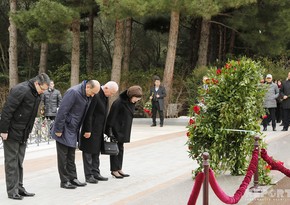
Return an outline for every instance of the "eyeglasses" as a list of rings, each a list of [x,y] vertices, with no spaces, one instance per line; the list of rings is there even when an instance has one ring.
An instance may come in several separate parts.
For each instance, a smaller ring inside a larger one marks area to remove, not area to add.
[[[39,86],[42,91],[46,91],[48,89],[46,88],[47,89],[44,88],[38,83]]]

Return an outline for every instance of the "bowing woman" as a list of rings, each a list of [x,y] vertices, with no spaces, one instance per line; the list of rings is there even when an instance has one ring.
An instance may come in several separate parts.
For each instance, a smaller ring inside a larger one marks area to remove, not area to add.
[[[130,143],[131,130],[134,113],[135,107],[135,103],[141,99],[142,95],[142,90],[140,86],[135,85],[130,87],[119,95],[118,99],[113,102],[110,112],[107,119],[106,128],[106,134],[110,137],[112,141],[117,141],[118,146],[119,150],[119,154],[115,156],[110,156],[110,165],[111,175],[116,178],[121,179],[125,177],[129,177],[129,174],[125,174],[122,170],[124,150],[124,143]]]

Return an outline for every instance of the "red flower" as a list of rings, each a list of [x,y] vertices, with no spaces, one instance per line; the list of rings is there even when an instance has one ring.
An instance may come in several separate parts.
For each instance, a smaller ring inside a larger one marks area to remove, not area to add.
[[[193,111],[197,114],[200,114],[200,107],[196,105],[193,107]]]
[[[193,146],[189,145],[188,144],[188,149],[191,150],[193,149]]]
[[[191,125],[195,123],[195,120],[191,119],[189,121],[189,125]]]
[[[218,80],[213,78],[212,77],[212,82],[213,84],[217,84],[218,82]]]
[[[222,73],[221,69],[220,68],[216,70],[216,74],[219,75]]]
[[[261,118],[265,119],[268,118],[268,117],[269,116],[265,115]]]
[[[227,69],[231,68],[232,65],[227,63],[225,66],[226,70]]]
[[[267,170],[272,170],[272,169],[271,165],[266,165],[265,168]]]
[[[190,137],[190,132],[187,132],[186,136],[187,134],[187,137]]]

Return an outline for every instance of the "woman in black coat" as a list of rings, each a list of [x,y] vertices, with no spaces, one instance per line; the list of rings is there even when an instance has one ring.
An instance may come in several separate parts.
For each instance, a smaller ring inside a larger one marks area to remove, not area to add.
[[[142,90],[140,86],[131,86],[129,89],[121,93],[116,101],[113,102],[110,112],[107,119],[106,128],[106,133],[112,140],[116,140],[118,142],[119,154],[115,156],[110,156],[110,166],[111,173],[113,177],[117,178],[130,177],[122,171],[123,158],[124,148],[124,143],[129,143],[130,139],[133,116],[135,108],[135,103],[141,99],[142,95]]]

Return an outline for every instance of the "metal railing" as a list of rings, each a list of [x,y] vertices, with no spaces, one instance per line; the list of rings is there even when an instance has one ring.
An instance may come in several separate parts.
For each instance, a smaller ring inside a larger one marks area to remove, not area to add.
[[[39,117],[35,119],[34,125],[32,131],[29,135],[29,137],[27,143],[28,144],[36,144],[38,147],[41,143],[45,143],[49,144],[51,140],[51,137],[50,130],[53,123],[53,121],[49,119],[43,117]],[[3,147],[3,143],[1,138],[0,143],[0,149],[4,148]]]

